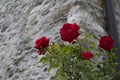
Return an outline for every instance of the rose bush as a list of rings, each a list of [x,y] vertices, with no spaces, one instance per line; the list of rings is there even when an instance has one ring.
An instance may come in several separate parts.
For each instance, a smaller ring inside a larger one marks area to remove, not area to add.
[[[46,55],[39,60],[44,64],[50,64],[48,70],[49,73],[52,68],[57,68],[57,71],[55,76],[55,80],[116,80],[116,77],[120,77],[120,72],[115,70],[117,63],[113,61],[113,60],[117,59],[114,53],[114,47],[113,49],[114,41],[110,36],[105,36],[101,37],[99,41],[99,45],[93,42],[90,43],[89,40],[94,39],[94,36],[90,33],[86,34],[84,38],[78,38],[79,35],[80,37],[80,33],[83,34],[79,31],[80,27],[77,24],[65,23],[60,30],[61,41],[62,40],[67,42],[70,44],[65,44],[55,43],[51,41],[51,43],[49,43],[49,39],[47,37],[43,36],[43,37],[36,40],[35,46],[34,48],[38,50],[40,55]],[[98,60],[96,60],[103,56],[104,56],[104,59]],[[96,46],[100,46],[98,47],[100,48],[96,50],[96,47]],[[107,56],[104,55],[108,54],[107,55]],[[96,51],[95,53],[95,49]],[[85,45],[87,46],[84,46]]]

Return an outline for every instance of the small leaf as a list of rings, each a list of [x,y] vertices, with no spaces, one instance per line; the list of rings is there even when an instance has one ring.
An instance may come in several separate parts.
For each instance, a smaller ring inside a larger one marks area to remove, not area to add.
[[[91,39],[89,38],[94,38],[93,34],[94,33],[90,32],[86,35],[86,38]]]
[[[96,43],[92,43],[92,45],[91,43],[89,47],[93,49],[94,48],[96,47]]]
[[[48,63],[49,59],[48,57],[42,57],[40,60],[40,62],[44,63]]]

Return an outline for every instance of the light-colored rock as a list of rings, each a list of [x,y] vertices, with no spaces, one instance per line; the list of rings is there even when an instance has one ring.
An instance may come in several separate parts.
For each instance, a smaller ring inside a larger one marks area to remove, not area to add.
[[[119,34],[120,35],[120,11],[119,7],[120,9],[120,5],[118,4],[120,4],[120,0],[114,0],[113,3],[114,1],[114,6],[116,17],[115,15],[117,23],[115,24],[117,24],[118,32]],[[119,36],[119,40],[120,38]]]
[[[100,37],[106,34],[105,30],[96,22],[98,21],[95,21],[94,17],[91,15],[87,13],[89,12],[82,10],[81,11],[79,6],[75,6],[77,7],[73,7],[68,14],[68,18],[67,19],[69,20],[66,20],[70,23],[76,23],[80,25],[82,29],[85,29],[87,31],[93,31],[95,34],[94,35],[99,38]]]
[[[56,70],[52,70],[49,74],[47,70],[48,65],[45,65],[41,63],[39,63],[39,61],[42,56],[39,56],[36,51],[33,47],[36,39],[37,39],[42,36],[46,36],[56,41],[59,40],[59,30],[62,25],[66,22],[71,22],[71,23],[75,22],[79,24],[81,26],[81,30],[88,31],[93,31],[95,32],[95,36],[99,38],[102,35],[106,34],[105,30],[104,29],[105,27],[104,12],[103,8],[99,5],[99,1],[97,0],[93,0],[89,1],[85,0],[1,0],[0,3],[0,80],[50,80],[50,77],[55,74]],[[119,4],[115,5],[116,9],[116,13],[118,24],[120,23],[120,15],[119,8],[120,8]],[[119,3],[120,3],[119,1],[115,1],[115,3]]]

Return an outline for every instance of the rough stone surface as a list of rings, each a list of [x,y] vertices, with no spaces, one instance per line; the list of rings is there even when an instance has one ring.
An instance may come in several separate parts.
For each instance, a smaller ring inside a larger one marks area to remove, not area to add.
[[[119,36],[120,34],[120,0],[113,0],[114,4],[115,9],[114,7],[116,15],[116,17],[117,25]],[[120,40],[120,35],[119,37]]]
[[[55,74],[55,70],[52,70],[50,74],[47,71],[47,65],[40,64],[39,61],[42,56],[39,56],[33,47],[36,39],[44,35],[52,39],[53,40],[57,40],[59,35],[59,30],[62,25],[66,22],[76,23],[80,25],[82,30],[85,32],[92,31],[94,32],[96,37],[98,38],[106,33],[104,29],[106,24],[105,25],[104,16],[104,11],[102,7],[100,5],[100,1],[98,0],[47,0],[0,0],[0,80],[50,80],[50,77]],[[119,11],[120,6],[120,2],[119,0],[115,0],[115,5],[116,15],[118,23],[118,26],[120,26],[120,9]]]

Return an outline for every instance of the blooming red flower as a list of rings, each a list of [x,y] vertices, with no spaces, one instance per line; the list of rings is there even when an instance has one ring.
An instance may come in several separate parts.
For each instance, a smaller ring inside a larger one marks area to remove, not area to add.
[[[114,40],[109,36],[105,36],[101,37],[101,39],[99,41],[99,47],[103,48],[105,50],[111,50],[112,49],[114,44]]]
[[[42,51],[45,51],[43,50],[49,46],[49,39],[44,36],[36,40],[36,42],[34,48],[38,49],[39,54],[42,54]]]
[[[61,39],[64,41],[68,41],[70,43],[79,36],[79,32],[78,32],[80,28],[77,24],[73,23],[75,24],[65,23],[61,29],[60,30]]]
[[[88,60],[93,57],[93,54],[89,52],[83,52],[82,55],[82,59],[84,60]]]

